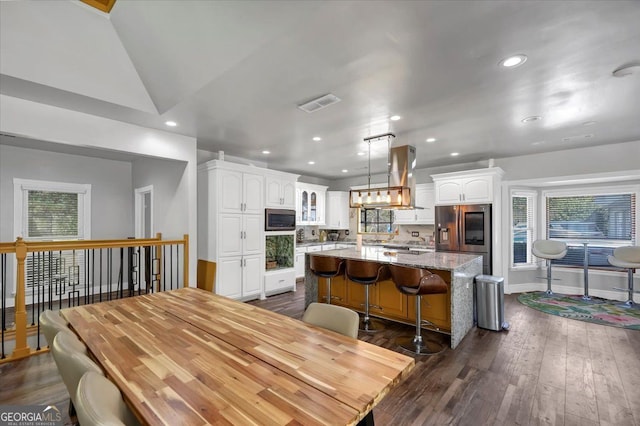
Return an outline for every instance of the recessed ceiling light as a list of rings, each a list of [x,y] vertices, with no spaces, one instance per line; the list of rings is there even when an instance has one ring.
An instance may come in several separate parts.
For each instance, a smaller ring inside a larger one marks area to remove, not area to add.
[[[314,142],[315,141],[321,141],[322,139],[321,137],[317,136],[316,136],[312,138]]]
[[[594,136],[594,134],[586,134],[582,136],[584,137],[583,138],[587,139],[595,137]]]
[[[315,163],[315,161],[309,161],[308,164],[310,165],[314,165]]]
[[[390,119],[390,120],[395,121],[399,120],[402,118],[398,115],[393,115],[395,116],[391,116]]]
[[[270,151],[266,150],[263,150],[262,153],[263,154],[268,155],[266,154],[270,154]]]
[[[527,60],[527,56],[523,54],[517,54],[510,57],[503,59],[499,64],[504,67],[507,68],[511,68],[516,67],[523,64]]]
[[[174,121],[166,121],[165,124],[166,125],[170,127],[176,127],[177,125],[178,124]]]
[[[348,173],[348,170],[346,169],[342,169],[342,173]]]
[[[428,143],[432,143],[436,141],[436,138],[430,137],[431,138],[427,138],[426,141]]]
[[[543,118],[540,116],[530,116],[521,120],[521,122],[525,123],[537,121],[541,120]]]
[[[536,142],[532,142],[531,145],[533,145],[533,146],[545,144],[545,141],[534,141]]]
[[[596,121],[587,121],[582,123],[583,126],[589,126],[593,125],[597,123]]]
[[[571,140],[573,138],[569,137],[566,137],[562,138],[563,143],[564,142],[567,142]]]
[[[454,152],[449,155],[453,156],[457,156],[460,154],[458,152]]]
[[[362,156],[366,154],[363,152],[358,152],[357,154],[358,156]]]

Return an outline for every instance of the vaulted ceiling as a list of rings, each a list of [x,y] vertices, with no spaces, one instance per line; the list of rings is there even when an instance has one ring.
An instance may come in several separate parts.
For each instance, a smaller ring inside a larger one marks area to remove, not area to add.
[[[0,93],[198,138],[198,148],[268,163],[271,168],[327,178],[338,178],[367,174],[367,146],[363,138],[390,131],[397,135],[395,144],[413,144],[417,149],[419,168],[589,146],[640,140],[640,2],[636,1],[339,1],[252,1],[117,1],[108,15],[77,1],[0,2]],[[341,101],[310,114],[296,106],[328,93],[336,95]],[[382,172],[386,167],[386,142],[372,144],[372,172]],[[501,60],[516,53],[528,56],[522,65],[509,69],[498,65]],[[615,77],[614,70],[629,65],[630,75]],[[172,129],[164,125],[167,120],[178,122]]]

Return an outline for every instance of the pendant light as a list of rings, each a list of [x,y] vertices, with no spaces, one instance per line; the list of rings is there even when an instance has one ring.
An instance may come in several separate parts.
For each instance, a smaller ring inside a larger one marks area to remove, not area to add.
[[[412,177],[415,164],[415,147],[406,145],[391,148],[392,140],[396,136],[391,133],[381,134],[363,139],[368,143],[368,164],[367,189],[357,189],[350,191],[349,204],[352,208],[377,209],[381,208],[394,209],[413,209],[412,194],[414,190],[415,181]],[[387,188],[374,188],[375,193],[373,198],[371,192],[371,142],[387,139]],[[392,187],[392,172],[399,174],[394,176],[394,182]],[[366,198],[361,194],[366,191]]]

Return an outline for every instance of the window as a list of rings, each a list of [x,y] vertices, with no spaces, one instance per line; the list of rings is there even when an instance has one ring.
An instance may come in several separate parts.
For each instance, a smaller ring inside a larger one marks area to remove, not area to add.
[[[568,193],[551,191],[544,193],[546,208],[545,220],[546,226],[545,230],[546,238],[568,242],[567,256],[553,263],[571,266],[583,266],[585,253],[583,242],[587,242],[588,264],[592,267],[611,267],[607,259],[616,247],[636,244],[636,189],[614,188]]]
[[[516,190],[511,193],[511,235],[512,259],[511,266],[513,267],[534,265],[535,261],[532,254],[532,245],[536,235],[535,228],[536,219],[535,218],[535,202],[537,194],[535,191],[522,191]]]
[[[359,209],[360,215],[359,232],[364,233],[393,233],[393,223],[394,219],[393,210],[389,209]]]
[[[91,185],[62,183],[19,179],[14,178],[14,231],[16,236],[22,236],[25,240],[40,241],[86,239],[90,239],[90,219]],[[80,251],[63,251],[54,253],[35,253],[28,255],[26,262],[27,287],[33,286],[37,283],[41,285],[54,285],[63,280],[66,284],[82,284],[84,272],[84,253]]]
[[[21,236],[26,239],[39,241],[69,239],[90,239],[90,209],[91,185],[75,184],[18,179],[14,179],[14,215],[15,221],[14,228],[16,236]]]

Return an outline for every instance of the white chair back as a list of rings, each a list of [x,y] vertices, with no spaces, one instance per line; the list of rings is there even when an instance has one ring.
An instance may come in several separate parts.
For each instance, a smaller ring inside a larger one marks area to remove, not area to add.
[[[118,388],[108,379],[102,375],[91,371],[83,375],[78,384],[75,399],[75,405],[79,424],[83,426],[101,426],[105,425],[114,426],[134,426],[140,424],[125,403]]]
[[[359,320],[358,314],[354,311],[344,307],[333,305],[313,302],[309,305],[304,314],[302,319],[303,321],[326,329],[331,330],[349,337],[357,338],[358,334]]]

